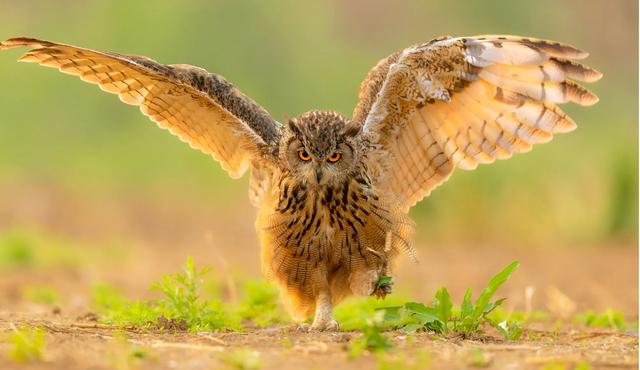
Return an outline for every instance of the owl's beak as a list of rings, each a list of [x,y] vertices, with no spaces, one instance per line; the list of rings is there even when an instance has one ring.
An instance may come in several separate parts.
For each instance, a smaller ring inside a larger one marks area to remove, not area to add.
[[[322,171],[320,167],[317,167],[316,170],[316,176],[317,182],[319,185],[322,177]]]

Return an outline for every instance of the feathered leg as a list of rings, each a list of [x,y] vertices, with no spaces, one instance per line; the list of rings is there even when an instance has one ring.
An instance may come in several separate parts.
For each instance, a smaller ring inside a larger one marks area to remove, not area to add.
[[[331,296],[328,289],[327,289],[320,292],[316,299],[316,307],[314,319],[312,324],[310,328],[312,330],[318,330],[322,331],[327,330],[337,330],[339,326],[336,320],[333,319],[332,314],[332,307]]]

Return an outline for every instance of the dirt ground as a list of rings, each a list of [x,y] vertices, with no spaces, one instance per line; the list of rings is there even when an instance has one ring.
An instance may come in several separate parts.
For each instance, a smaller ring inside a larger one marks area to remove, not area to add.
[[[361,334],[356,332],[304,333],[292,325],[225,333],[169,333],[128,331],[128,345],[118,339],[117,330],[79,317],[89,312],[89,287],[96,281],[105,281],[122,289],[131,297],[143,298],[150,295],[148,287],[162,275],[176,272],[188,254],[199,263],[212,266],[217,276],[259,276],[258,249],[253,230],[252,211],[247,203],[222,218],[211,208],[197,202],[158,203],[156,198],[84,198],[47,187],[3,189],[2,194],[14,194],[0,199],[0,227],[25,226],[55,233],[79,243],[92,251],[122,245],[116,257],[93,260],[74,266],[47,266],[25,269],[0,269],[0,337],[23,325],[43,326],[47,333],[47,345],[43,363],[15,364],[4,355],[9,344],[0,342],[0,369],[221,369],[229,366],[224,359],[237,349],[247,348],[257,353],[262,369],[372,369],[399,356],[406,356],[408,360],[389,368],[407,368],[414,358],[423,358],[415,368],[449,369],[479,366],[495,369],[542,369],[553,364],[564,364],[568,370],[580,363],[589,363],[593,369],[638,368],[638,330],[621,331],[587,328],[570,324],[544,323],[527,326],[522,339],[512,343],[491,332],[472,340],[436,337],[430,334],[405,335],[399,332],[390,333],[398,349],[384,358],[369,353],[351,360],[347,350],[350,341]],[[605,244],[559,248],[528,248],[458,245],[417,245],[420,262],[416,265],[404,257],[397,268],[396,291],[412,300],[429,302],[436,289],[443,285],[449,289],[455,302],[459,302],[466,288],[481,289],[491,276],[512,260],[520,260],[521,267],[498,293],[507,298],[506,309],[541,309],[561,318],[590,308],[598,312],[610,307],[623,312],[630,322],[638,319],[638,249],[629,242]],[[31,303],[20,297],[23,287],[30,284],[46,284],[62,292],[62,300],[55,310],[50,306]],[[141,360],[125,361],[127,348],[137,346],[147,349],[151,355]],[[533,292],[530,300],[525,299],[525,290]],[[478,362],[477,353],[482,353],[483,361]]]

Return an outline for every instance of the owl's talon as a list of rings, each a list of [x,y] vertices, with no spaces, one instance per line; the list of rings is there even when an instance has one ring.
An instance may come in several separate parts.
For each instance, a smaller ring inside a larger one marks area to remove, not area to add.
[[[311,326],[309,324],[305,323],[300,323],[299,325],[298,323],[297,330],[300,332],[310,332],[311,330],[310,331]]]
[[[337,331],[339,328],[339,324],[336,320],[332,319],[330,320],[316,322],[315,320],[311,326],[310,326],[308,330],[309,332],[314,331]]]

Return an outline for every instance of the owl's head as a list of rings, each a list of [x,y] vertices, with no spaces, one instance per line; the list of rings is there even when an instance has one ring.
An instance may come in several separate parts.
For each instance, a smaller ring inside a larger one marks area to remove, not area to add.
[[[288,121],[280,148],[280,159],[292,175],[311,185],[333,186],[342,183],[357,169],[363,154],[363,141],[361,133],[361,125],[351,122],[337,112],[317,111],[310,111]]]

